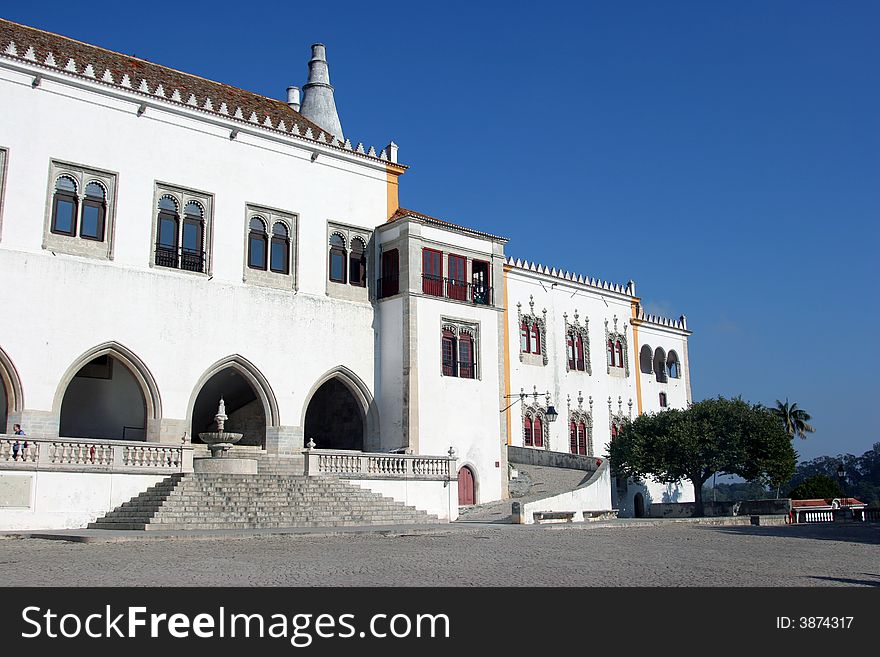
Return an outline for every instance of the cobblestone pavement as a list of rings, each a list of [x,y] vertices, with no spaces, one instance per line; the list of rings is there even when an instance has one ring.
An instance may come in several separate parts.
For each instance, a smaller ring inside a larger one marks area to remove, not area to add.
[[[428,534],[359,534],[328,536],[291,535],[242,538],[180,539],[83,544],[34,539],[0,539],[0,565],[3,585],[60,586],[179,586],[183,585],[270,586],[356,585],[427,586],[596,586],[880,586],[880,525],[758,527],[671,524],[636,527],[472,525],[443,528]]]

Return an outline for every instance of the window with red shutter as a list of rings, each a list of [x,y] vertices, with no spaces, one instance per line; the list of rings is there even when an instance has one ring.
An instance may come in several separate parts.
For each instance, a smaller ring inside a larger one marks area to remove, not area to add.
[[[464,301],[467,300],[466,263],[466,259],[462,256],[450,254],[448,257],[448,270],[447,293],[447,298]]]
[[[532,349],[531,353],[541,355],[541,341],[540,328],[536,322],[532,327]]]
[[[435,296],[443,296],[442,258],[442,254],[438,251],[431,249],[423,248],[423,293]]]
[[[524,437],[524,446],[533,446],[533,431],[532,422],[530,416],[525,416],[523,425]]]
[[[576,366],[575,351],[574,341],[572,333],[566,333],[566,349],[568,361],[568,366],[569,370],[574,370]]]
[[[572,454],[577,454],[577,428],[575,422],[571,420],[569,429],[570,433],[570,450]]]
[[[460,334],[459,343],[459,374],[461,378],[475,378],[474,355],[473,340],[469,334],[463,332]]]
[[[534,445],[538,447],[543,447],[543,430],[542,421],[539,416],[534,419],[533,427]]]
[[[526,322],[522,322],[521,327],[521,353],[530,353],[530,330],[528,325]]]
[[[576,369],[581,371],[585,371],[584,346],[583,339],[582,335],[578,334],[576,340]]]
[[[611,368],[615,366],[614,345],[612,340],[608,340],[607,347],[607,354],[608,364]]]
[[[578,440],[577,445],[577,453],[581,455],[587,455],[587,438],[586,427],[584,423],[580,422],[577,428],[577,436]]]
[[[616,343],[615,347],[617,358],[616,366],[620,368],[624,368],[624,361],[622,343],[618,340]]]
[[[444,330],[442,337],[442,368],[444,376],[457,376],[456,359],[456,342],[455,337],[449,330]]]

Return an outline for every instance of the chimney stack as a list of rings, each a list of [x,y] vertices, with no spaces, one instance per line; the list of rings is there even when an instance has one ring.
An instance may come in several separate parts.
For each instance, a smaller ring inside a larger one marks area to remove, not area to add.
[[[301,110],[303,116],[319,126],[326,132],[344,142],[344,138],[336,107],[334,97],[334,89],[330,84],[329,71],[326,56],[326,50],[324,44],[312,44],[312,56],[309,62],[309,73],[308,82],[304,85]]]
[[[295,86],[289,86],[287,89],[287,104],[295,111],[299,112],[301,105],[301,98],[300,91],[299,87]]]

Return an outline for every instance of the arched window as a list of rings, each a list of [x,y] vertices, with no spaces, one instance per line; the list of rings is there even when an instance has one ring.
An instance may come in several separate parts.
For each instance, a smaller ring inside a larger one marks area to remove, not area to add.
[[[578,333],[575,340],[576,354],[576,369],[580,371],[586,371],[585,362],[585,353],[583,336],[579,333]]]
[[[78,200],[77,195],[77,185],[75,180],[68,176],[61,176],[56,180],[53,205],[51,231],[58,234],[74,236],[76,232],[76,220]]]
[[[608,365],[611,367],[615,367],[615,359],[614,344],[612,340],[608,340],[607,347],[607,355]]]
[[[203,248],[204,226],[204,210],[198,203],[191,201],[185,205],[184,212],[181,255],[180,268],[190,271],[204,272],[204,253]]]
[[[661,408],[666,408],[667,406],[667,394],[664,392],[660,392],[659,395],[659,403]]]
[[[539,355],[541,354],[541,330],[538,324],[536,322],[532,327],[532,353]]]
[[[660,346],[655,350],[653,364],[656,381],[661,382],[667,382],[666,367],[666,353]]]
[[[366,247],[363,241],[358,238],[354,238],[351,243],[349,275],[349,281],[351,285],[362,287],[366,285],[367,276],[366,269],[367,262],[366,257]]]
[[[474,354],[473,338],[466,332],[462,331],[459,338],[459,376],[463,378],[475,379]]]
[[[524,320],[521,324],[521,353],[530,353],[531,349],[530,328]]]
[[[619,368],[624,368],[624,356],[622,344],[620,340],[615,341],[616,366]]]
[[[585,423],[582,421],[578,423],[577,431],[578,439],[577,447],[578,449],[577,453],[581,455],[588,455],[587,442],[587,429]]]
[[[253,217],[250,221],[249,225],[248,250],[248,266],[255,269],[265,270],[267,266],[267,247],[268,239],[265,221],[260,217]]]
[[[524,438],[523,437],[524,443],[523,441],[524,446],[533,446],[533,425],[531,417],[527,414],[524,418],[523,426]]]
[[[540,417],[535,417],[533,425],[534,446],[539,447],[543,447],[544,444],[543,429],[542,421]]]
[[[456,339],[454,333],[448,329],[444,329],[442,335],[442,368],[444,376],[456,376]]]
[[[566,350],[569,370],[574,370],[576,367],[575,344],[574,336],[573,332],[568,332],[566,335]]]
[[[640,366],[640,370],[642,373],[651,374],[653,373],[652,361],[653,353],[651,348],[648,344],[641,346],[639,360]]]
[[[334,282],[341,283],[346,283],[346,246],[345,239],[340,235],[335,233],[330,237],[329,270],[329,279]]]
[[[177,251],[179,227],[178,203],[172,196],[161,196],[158,205],[157,241],[156,248],[156,265],[176,268],[178,264],[178,249]]]
[[[104,229],[106,213],[106,193],[104,187],[99,183],[92,181],[85,186],[85,196],[82,206],[82,216],[80,230],[80,237],[97,241],[104,241]]]
[[[572,420],[569,425],[570,443],[570,451],[573,455],[578,453],[578,442],[577,427],[576,423]]]
[[[680,378],[681,374],[678,357],[675,351],[670,351],[667,357],[666,365],[667,365],[668,376],[675,379]]]
[[[273,226],[272,233],[270,259],[270,265],[271,271],[284,274],[288,274],[290,270],[290,239],[288,227],[282,222],[276,222]]]

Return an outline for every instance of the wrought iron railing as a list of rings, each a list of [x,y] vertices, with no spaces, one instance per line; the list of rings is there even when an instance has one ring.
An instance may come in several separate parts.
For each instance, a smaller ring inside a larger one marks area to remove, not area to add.
[[[493,288],[481,283],[474,283],[458,279],[444,278],[429,274],[422,274],[422,290],[424,294],[481,305],[493,305]]]
[[[177,268],[188,271],[201,272],[205,272],[205,252],[181,247],[181,248],[156,243],[155,264],[162,267]]]
[[[380,299],[392,296],[399,293],[399,274],[391,274],[377,279],[377,298]]]

